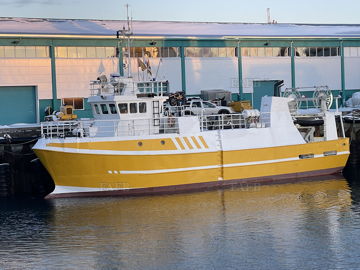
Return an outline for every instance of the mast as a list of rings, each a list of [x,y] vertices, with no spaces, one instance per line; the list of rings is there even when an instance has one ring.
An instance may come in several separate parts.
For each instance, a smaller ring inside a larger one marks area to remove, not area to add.
[[[132,77],[131,76],[131,70],[130,51],[130,45],[131,41],[130,39],[133,34],[132,29],[132,17],[129,17],[129,5],[127,4],[125,5],[126,9],[126,18],[127,22],[126,23],[126,28],[125,25],[123,26],[122,30],[117,31],[117,38],[119,38],[121,32],[124,40],[126,39],[127,41],[126,48],[127,52],[128,64],[127,70],[128,68],[128,78]]]

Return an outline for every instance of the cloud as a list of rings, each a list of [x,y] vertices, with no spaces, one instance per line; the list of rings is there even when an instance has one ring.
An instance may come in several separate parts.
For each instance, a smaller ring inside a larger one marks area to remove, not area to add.
[[[21,7],[22,6],[27,6],[35,4],[40,5],[56,5],[61,4],[62,1],[54,0],[0,0],[0,4],[5,5]]]

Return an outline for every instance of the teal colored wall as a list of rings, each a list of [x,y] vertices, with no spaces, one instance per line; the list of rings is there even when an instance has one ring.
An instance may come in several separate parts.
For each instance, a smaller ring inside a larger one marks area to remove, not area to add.
[[[37,104],[36,106],[37,95],[35,87],[29,86],[13,86],[9,87],[0,87],[0,125],[7,125],[17,123],[37,123]]]
[[[78,117],[79,118],[93,118],[91,107],[87,101],[86,97],[84,100],[84,110],[74,110],[74,112]],[[40,122],[44,121],[45,113],[45,108],[48,106],[53,107],[52,104],[53,100],[51,99],[41,99],[43,100],[39,100],[39,106],[40,118]],[[56,103],[55,111],[59,111],[60,109],[61,104],[61,100],[57,98]]]

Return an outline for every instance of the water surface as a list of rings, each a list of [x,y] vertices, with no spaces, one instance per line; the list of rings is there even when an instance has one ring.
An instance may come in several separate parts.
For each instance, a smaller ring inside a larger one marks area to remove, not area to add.
[[[243,186],[235,189],[173,195],[124,198],[96,198],[37,200],[0,200],[0,269],[181,269],[359,269],[360,261],[360,194],[358,186],[350,186],[343,178],[293,184],[249,187]]]

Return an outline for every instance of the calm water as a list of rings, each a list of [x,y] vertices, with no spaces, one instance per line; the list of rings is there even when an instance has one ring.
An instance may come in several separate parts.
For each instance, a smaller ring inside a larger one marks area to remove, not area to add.
[[[236,189],[177,195],[129,198],[60,199],[33,201],[0,201],[0,269],[178,269],[360,269],[360,186],[350,186],[345,179],[328,180],[293,184],[253,187],[240,187]]]

